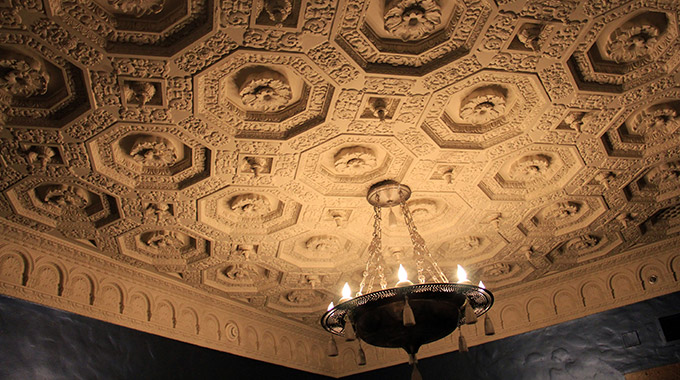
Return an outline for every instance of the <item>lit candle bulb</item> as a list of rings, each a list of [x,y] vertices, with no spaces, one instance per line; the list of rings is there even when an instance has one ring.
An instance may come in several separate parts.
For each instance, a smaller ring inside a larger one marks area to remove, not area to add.
[[[334,305],[332,301],[331,301],[328,306],[327,311],[329,311],[334,308]]]
[[[412,282],[408,280],[408,276],[406,271],[404,267],[400,264],[399,266],[398,275],[399,280],[396,285],[397,287],[401,287],[410,286],[414,284]]]
[[[485,289],[485,286],[481,280],[480,279],[478,286],[480,288]]]
[[[348,301],[352,299],[351,294],[351,290],[348,283],[346,282],[342,290],[342,296],[340,300],[339,301],[340,303]]]
[[[468,280],[466,271],[464,270],[462,266],[458,265],[457,268],[457,276],[458,280],[457,283],[462,284],[470,284],[472,283]]]

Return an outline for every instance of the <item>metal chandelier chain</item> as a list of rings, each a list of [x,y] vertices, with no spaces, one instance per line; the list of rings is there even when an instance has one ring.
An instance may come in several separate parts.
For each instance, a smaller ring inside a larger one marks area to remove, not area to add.
[[[359,291],[357,292],[357,296],[364,294],[364,289],[366,289],[366,293],[371,293],[376,276],[377,275],[380,279],[380,283],[381,289],[387,289],[387,282],[384,273],[385,262],[382,253],[382,233],[381,224],[382,220],[381,215],[381,207],[377,206],[374,206],[374,226],[373,237],[369,247],[369,255],[360,285]],[[368,284],[366,283],[368,279]]]
[[[414,248],[414,253],[418,274],[418,283],[425,283],[426,279],[424,271],[426,271],[434,282],[448,282],[448,279],[436,262],[435,262],[426,246],[425,241],[418,232],[409,208],[404,201],[400,203],[402,213]]]

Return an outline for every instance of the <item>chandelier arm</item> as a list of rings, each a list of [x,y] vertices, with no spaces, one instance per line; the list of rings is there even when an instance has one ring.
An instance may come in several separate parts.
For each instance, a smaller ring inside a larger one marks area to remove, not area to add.
[[[422,265],[426,263],[428,272],[436,282],[448,282],[448,279],[436,262],[435,262],[425,244],[424,240],[417,230],[411,212],[404,200],[400,204],[402,213],[404,217],[405,223],[408,229],[411,240],[414,247],[414,254],[416,254],[416,261],[418,272],[418,279],[420,283],[425,283],[425,277],[423,273],[424,267]]]
[[[387,285],[384,275],[384,259],[382,255],[382,246],[381,213],[381,206],[374,206],[374,225],[373,238],[369,247],[369,255],[363,276],[360,286],[359,294],[365,294],[364,290],[365,288],[367,293],[372,291],[376,275],[380,278],[381,289],[385,289]]]

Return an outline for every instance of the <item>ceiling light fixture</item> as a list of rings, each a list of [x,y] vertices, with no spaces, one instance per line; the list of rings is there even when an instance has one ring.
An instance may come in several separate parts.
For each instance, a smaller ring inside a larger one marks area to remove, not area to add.
[[[374,346],[404,349],[409,355],[409,361],[413,368],[412,380],[420,378],[416,356],[421,345],[443,339],[461,325],[475,323],[478,317],[487,312],[493,303],[493,294],[482,285],[476,286],[469,281],[463,268],[458,265],[457,282],[450,282],[428,251],[424,240],[417,230],[411,213],[406,203],[412,193],[409,187],[392,180],[386,180],[371,186],[366,198],[374,208],[374,227],[373,238],[370,244],[368,258],[358,292],[352,298],[349,284],[344,285],[342,297],[335,307],[331,301],[327,312],[321,317],[321,324],[326,330],[347,340],[359,340],[359,363],[365,363],[361,341]],[[381,211],[383,207],[391,207],[400,206],[413,247],[413,257],[417,274],[417,283],[413,284],[408,278],[407,272],[400,263],[398,272],[399,280],[394,287],[389,287],[385,275],[386,266],[382,251]],[[485,333],[490,336],[494,332],[492,322],[487,316],[485,320]],[[337,356],[336,341],[331,337],[328,355]],[[467,351],[467,345],[461,333],[459,340],[459,351]],[[374,291],[376,280],[381,288]]]

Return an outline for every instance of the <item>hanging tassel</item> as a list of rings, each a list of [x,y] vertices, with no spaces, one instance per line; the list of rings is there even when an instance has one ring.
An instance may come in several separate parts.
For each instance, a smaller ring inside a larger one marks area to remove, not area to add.
[[[408,299],[408,297],[405,297],[403,312],[403,325],[408,327],[413,326],[416,324],[416,323],[412,309],[409,304]]]
[[[348,341],[354,341],[356,338],[356,334],[352,324],[348,317],[345,321],[344,332],[345,340]]]
[[[477,317],[473,309],[470,304],[469,300],[466,300],[465,304],[464,311],[465,320],[466,324],[473,324],[477,322]]]
[[[459,337],[459,352],[468,352],[468,347],[465,338],[462,333],[462,330],[458,332],[460,333]]]
[[[484,321],[484,325],[485,335],[493,335],[495,334],[495,330],[491,319],[489,315],[487,314],[485,317]]]
[[[327,355],[330,357],[334,357],[338,356],[338,348],[336,343],[333,337],[331,335],[329,342],[327,346]]]
[[[416,354],[409,354],[409,363],[413,368],[411,379],[412,380],[422,380],[422,376],[419,371],[417,367],[418,360],[417,359],[415,355]]]
[[[393,208],[390,208],[390,211],[388,217],[388,226],[390,227],[394,227],[398,226],[398,221],[396,215],[393,210]]]
[[[366,365],[366,358],[365,353],[362,346],[361,345],[360,341],[359,344],[359,348],[357,353],[358,355],[358,364],[359,366],[363,366]]]

